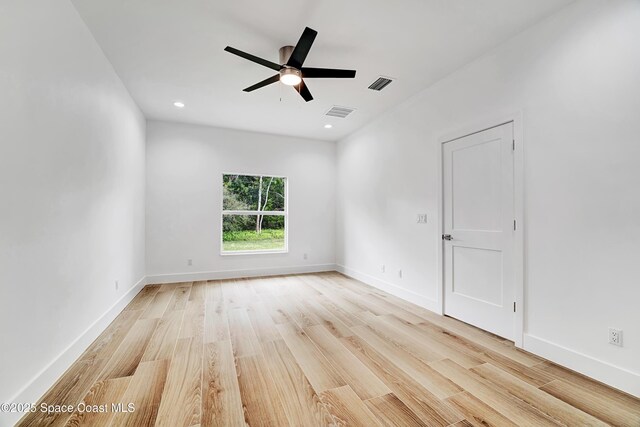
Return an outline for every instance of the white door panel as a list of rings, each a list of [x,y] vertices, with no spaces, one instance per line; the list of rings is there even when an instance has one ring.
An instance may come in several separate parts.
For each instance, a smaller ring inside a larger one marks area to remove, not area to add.
[[[514,339],[514,319],[513,304],[515,291],[514,272],[514,238],[513,223],[514,219],[513,124],[510,123],[474,134],[443,144],[444,235],[451,235],[451,240],[443,240],[444,250],[445,314],[459,319],[506,338]]]

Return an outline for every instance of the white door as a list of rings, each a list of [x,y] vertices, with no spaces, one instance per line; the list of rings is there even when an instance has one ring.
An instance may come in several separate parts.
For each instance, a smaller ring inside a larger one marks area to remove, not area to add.
[[[503,125],[451,141],[443,144],[444,276],[445,293],[444,298],[445,314],[513,341],[514,335],[515,268],[514,263],[514,188],[513,123]]]

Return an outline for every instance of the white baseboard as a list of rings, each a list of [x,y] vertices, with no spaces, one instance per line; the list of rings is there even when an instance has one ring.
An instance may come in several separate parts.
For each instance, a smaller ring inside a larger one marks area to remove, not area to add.
[[[398,286],[387,282],[345,266],[338,264],[336,266],[336,270],[348,276],[407,301],[434,312],[441,315],[441,309],[440,309],[437,301]]]
[[[529,334],[524,334],[524,349],[530,352],[604,383],[637,397],[640,397],[640,374],[630,371],[562,346]]]
[[[126,293],[92,324],[52,361],[46,366],[12,398],[8,402],[23,403],[36,403],[47,391],[81,355],[89,346],[123,310],[126,306],[146,284],[146,277],[143,277],[129,289]],[[9,426],[14,424],[25,414],[19,413],[0,413],[0,426]]]
[[[336,271],[336,264],[318,264],[311,265],[284,267],[272,267],[256,269],[232,270],[209,271],[201,272],[191,272],[153,275],[147,275],[147,284],[155,284],[185,282],[195,281],[227,279],[251,277],[293,274],[313,273],[331,271]]]

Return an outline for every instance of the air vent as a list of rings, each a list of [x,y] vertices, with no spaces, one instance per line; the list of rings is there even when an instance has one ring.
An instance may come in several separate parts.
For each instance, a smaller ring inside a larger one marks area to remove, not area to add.
[[[368,89],[374,90],[376,91],[380,91],[390,84],[393,80],[389,78],[381,76],[368,87]]]
[[[356,110],[348,107],[334,106],[332,108],[328,110],[325,114],[328,116],[336,117],[341,118],[345,118],[354,111]]]

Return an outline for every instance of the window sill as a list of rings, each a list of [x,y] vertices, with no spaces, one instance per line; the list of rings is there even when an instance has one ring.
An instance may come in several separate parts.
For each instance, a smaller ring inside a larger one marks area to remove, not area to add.
[[[288,249],[284,250],[271,250],[249,251],[226,251],[228,252],[222,251],[220,252],[220,256],[227,256],[250,255],[261,255],[284,254],[288,254]]]

